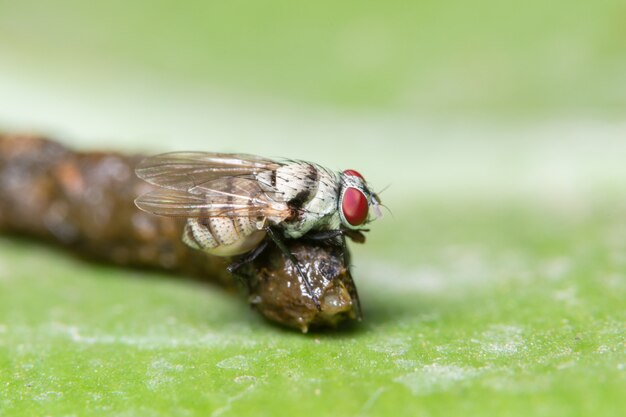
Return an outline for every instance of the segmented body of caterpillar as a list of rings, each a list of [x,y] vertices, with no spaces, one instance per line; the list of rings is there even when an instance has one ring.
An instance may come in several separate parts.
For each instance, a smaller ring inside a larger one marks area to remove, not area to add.
[[[191,249],[180,240],[185,221],[152,215],[138,210],[133,203],[135,197],[150,190],[151,186],[135,177],[133,170],[142,157],[111,152],[75,152],[56,142],[37,136],[0,134],[0,232],[24,234],[60,244],[86,257],[119,265],[164,269],[218,283],[229,288],[235,288],[233,277],[225,270],[229,260]],[[253,262],[238,270],[238,275],[246,285],[251,305],[270,321],[305,331],[311,326],[326,326],[359,317],[358,299],[350,273],[344,264],[345,247],[291,239],[287,245],[302,264],[316,290],[330,301],[320,311],[303,291],[297,271],[278,249],[271,246]]]

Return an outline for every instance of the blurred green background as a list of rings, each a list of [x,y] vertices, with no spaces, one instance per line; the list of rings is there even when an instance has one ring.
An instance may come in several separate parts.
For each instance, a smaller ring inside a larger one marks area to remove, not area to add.
[[[365,320],[356,330],[303,336],[266,325],[241,302],[215,289],[151,274],[83,263],[53,248],[0,237],[0,415],[139,415],[144,416],[199,415],[537,415],[556,416],[617,415],[626,408],[626,310],[626,168],[626,2],[613,0],[591,2],[541,1],[406,2],[156,1],[0,1],[0,130],[48,133],[79,149],[102,148],[152,153],[176,149],[244,152],[309,159],[337,169],[358,168],[378,190],[393,213],[372,226],[367,245],[355,247],[354,270],[365,311]]]

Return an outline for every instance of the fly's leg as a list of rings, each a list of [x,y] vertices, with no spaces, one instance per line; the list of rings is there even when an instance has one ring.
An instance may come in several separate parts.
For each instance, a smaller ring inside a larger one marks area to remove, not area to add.
[[[326,242],[337,245],[341,244],[341,240],[336,239],[339,237],[344,237],[344,231],[339,229],[336,230],[330,230],[310,232],[304,236],[307,239],[313,241],[319,241]]]
[[[233,261],[230,265],[227,266],[227,271],[234,275],[235,271],[244,265],[253,261],[263,252],[268,245],[269,241],[266,239],[261,242],[258,246],[251,251],[243,255],[237,259]]]
[[[315,241],[330,241],[331,244],[337,242],[335,239],[338,237],[342,237],[342,241],[345,243],[345,239],[343,239],[346,236],[350,238],[353,242],[358,243],[365,243],[365,235],[362,233],[370,230],[366,229],[358,230],[340,229],[336,229],[334,230],[326,230],[320,231],[310,232],[304,236],[307,239]]]
[[[237,270],[246,264],[251,262],[255,260],[267,247],[269,243],[269,239],[265,239],[255,248],[251,251],[238,257],[238,258],[232,261],[227,267],[227,271],[232,274],[232,278],[233,277],[240,288],[246,289],[247,293],[249,294],[251,290],[250,284],[249,280],[243,279],[243,277],[237,273]]]
[[[355,307],[357,314],[358,321],[362,319],[362,312],[361,305],[356,286],[352,283],[348,288],[351,298],[355,303]],[[341,240],[343,249],[343,257],[344,267],[349,270],[351,263],[351,255],[347,247],[346,240],[346,236],[345,234],[341,236]]]
[[[321,305],[317,297],[314,293],[311,284],[306,276],[302,270],[298,261],[285,244],[282,239],[271,227],[267,227],[265,230],[270,237],[281,251],[293,264],[297,270],[302,279],[304,284],[318,311],[321,311]]]

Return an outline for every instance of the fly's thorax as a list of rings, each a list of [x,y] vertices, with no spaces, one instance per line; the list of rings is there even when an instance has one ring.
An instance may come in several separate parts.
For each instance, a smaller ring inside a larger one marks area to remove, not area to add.
[[[280,166],[276,170],[269,172],[264,172],[259,175],[258,181],[270,194],[276,200],[284,202],[294,202],[297,200],[301,202],[307,202],[318,187],[318,182],[320,169],[317,165],[305,162],[296,161]]]
[[[286,200],[293,213],[292,217],[284,222],[283,226],[285,235],[290,238],[298,238],[312,230],[328,229],[333,218],[337,213],[337,204],[339,184],[340,179],[338,174],[316,164],[305,163],[292,170],[297,172],[299,178],[297,183],[300,187],[298,192],[289,194],[291,198]]]
[[[257,229],[257,222],[253,219],[245,217],[214,217],[204,219],[192,218],[188,219],[184,229],[182,238],[183,242],[192,248],[202,250],[208,253],[219,256],[232,256],[248,252],[256,247],[262,241],[265,236],[265,231]]]

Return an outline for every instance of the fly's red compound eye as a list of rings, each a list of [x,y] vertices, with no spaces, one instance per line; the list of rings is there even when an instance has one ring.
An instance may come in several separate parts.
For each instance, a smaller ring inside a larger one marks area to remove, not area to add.
[[[348,187],[343,194],[342,204],[341,208],[344,216],[350,225],[354,226],[358,226],[364,223],[367,218],[369,205],[366,196],[359,190],[352,187]]]
[[[343,171],[344,176],[345,175],[349,175],[358,177],[362,179],[364,179],[364,178],[358,171],[350,169]]]

